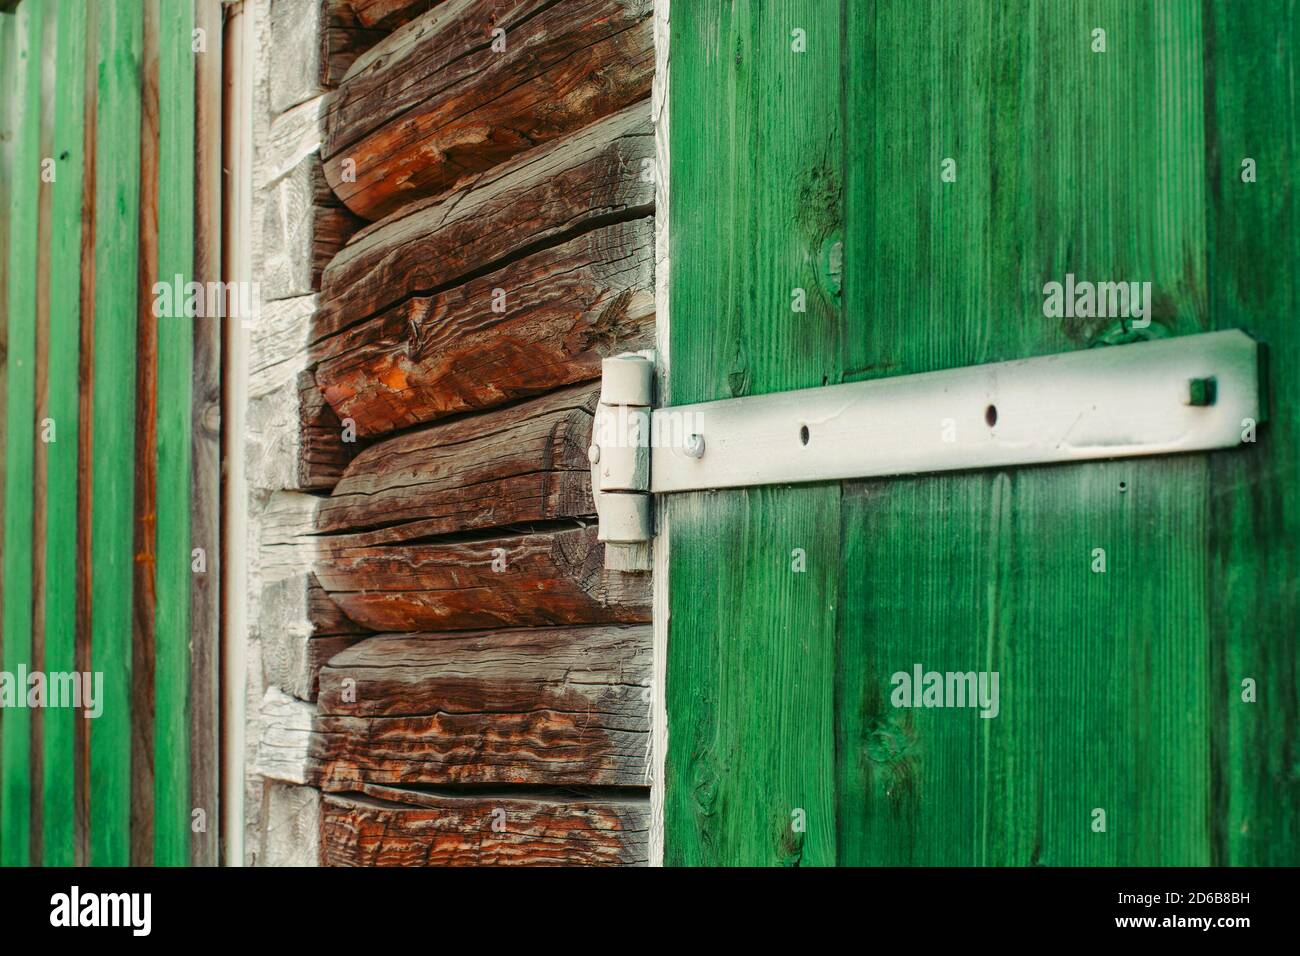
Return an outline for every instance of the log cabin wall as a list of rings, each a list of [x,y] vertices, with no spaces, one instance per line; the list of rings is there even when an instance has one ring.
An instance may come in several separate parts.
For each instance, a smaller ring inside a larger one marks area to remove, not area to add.
[[[251,335],[247,459],[257,559],[250,590],[250,690],[258,726],[250,733],[247,859],[260,864],[319,862],[326,865],[643,864],[649,859],[650,575],[607,570],[595,530],[587,453],[602,357],[654,344],[654,146],[649,97],[655,67],[650,0],[272,0],[260,6],[262,124],[257,177],[263,317]]]

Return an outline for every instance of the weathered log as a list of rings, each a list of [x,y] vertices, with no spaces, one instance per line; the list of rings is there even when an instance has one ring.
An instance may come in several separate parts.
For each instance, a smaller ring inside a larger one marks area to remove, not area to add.
[[[617,217],[648,216],[653,210],[653,176],[646,173],[655,151],[648,109],[640,103],[558,142],[535,148],[505,164],[470,179],[446,195],[417,204],[358,232],[327,266],[321,278],[321,299],[311,338],[318,341],[415,295],[441,289],[471,273],[498,266],[509,257]]]
[[[269,17],[270,54],[268,58],[270,104],[273,112],[277,114],[338,85],[356,58],[365,50],[382,40],[386,34],[384,30],[367,28],[360,22],[348,0],[272,0]]]
[[[506,865],[625,866],[647,864],[650,811],[646,796],[601,795],[523,796],[417,791],[368,785],[363,795],[325,795],[322,800],[322,866],[475,866]]]
[[[318,709],[309,749],[310,776],[326,790],[348,791],[366,784],[492,784],[645,786],[649,711],[646,689],[650,674],[650,627],[646,625],[611,625],[576,628],[539,628],[446,634],[386,635],[368,638],[335,657],[321,672]]]
[[[614,622],[645,622],[650,620],[650,582],[648,576],[606,570],[595,526],[555,532],[544,532],[463,543],[411,544],[364,548],[334,544],[319,562],[317,574],[328,595],[353,621],[377,631],[439,631],[497,627],[565,625]]]
[[[594,514],[587,453],[598,386],[573,386],[521,404],[395,436],[365,449],[352,461],[330,497],[321,501],[316,516],[316,530],[323,533],[361,532],[352,543],[363,547],[474,529],[498,527]]]
[[[313,573],[305,572],[265,583],[258,602],[259,612],[257,621],[265,683],[276,686],[298,699],[311,701],[316,700],[319,670],[331,658],[360,640],[371,632],[350,619],[322,588]]]
[[[310,368],[307,341],[308,329],[318,300],[309,295],[265,303],[258,318],[249,327],[249,389],[245,426],[245,457],[249,486],[258,489],[326,490],[336,483],[360,445],[345,440],[344,428],[315,385],[314,369]]]
[[[319,289],[323,269],[364,222],[339,203],[325,181],[318,154],[313,152],[303,158],[286,173],[264,187],[264,260],[262,264],[261,292],[264,302],[306,295]]]
[[[602,358],[622,351],[649,347],[653,340],[653,234],[650,220],[636,220],[598,229],[509,264],[503,268],[436,295],[412,298],[321,343],[315,381],[338,416],[355,420],[358,437],[372,437],[456,413],[488,408],[578,382],[599,378]]]
[[[291,697],[276,687],[268,687],[264,694],[255,719],[258,740],[253,772],[267,779],[296,784],[315,784],[319,769],[312,759],[314,706]]]
[[[328,182],[348,207],[365,218],[380,219],[412,201],[444,191],[464,175],[485,170],[537,144],[554,140],[648,96],[653,74],[651,3],[639,0],[447,0],[383,40],[357,59],[330,101],[323,154]]]
[[[313,369],[306,369],[299,375],[298,388],[300,420],[297,487],[312,490],[323,490],[334,486],[341,477],[352,460],[358,446],[355,436],[345,429],[339,418],[325,401],[316,383]]]
[[[261,813],[264,826],[260,827],[260,845],[256,847],[256,865],[274,867],[320,866],[321,852],[320,839],[322,827],[321,792],[313,787],[293,785],[267,780],[263,786]]]
[[[392,30],[416,18],[440,2],[442,0],[348,0],[357,20],[362,27]]]

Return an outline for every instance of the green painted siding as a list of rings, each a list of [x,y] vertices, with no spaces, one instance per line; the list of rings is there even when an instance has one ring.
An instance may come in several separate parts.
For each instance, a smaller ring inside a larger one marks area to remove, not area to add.
[[[1255,445],[1224,453],[677,497],[668,504],[671,536],[666,861],[670,863],[1088,865],[1300,863],[1300,670],[1296,661],[1300,411],[1277,387],[1300,376],[1300,332],[1295,325],[1300,248],[1296,191],[1300,10],[1294,2],[931,2],[844,0],[840,3],[674,6],[671,54],[671,400],[672,404],[977,364],[1146,337],[1243,327],[1270,347],[1271,417]],[[1071,272],[1082,279],[1151,281],[1154,325],[1141,334],[1114,320],[1045,319],[1042,286]],[[893,707],[890,676],[918,665],[933,671],[998,671],[1001,713]],[[1257,160],[1258,183],[1241,182],[1242,158]],[[807,313],[790,310],[793,288],[807,290]],[[1243,679],[1257,681],[1258,702],[1241,701]],[[843,235],[842,274],[826,245]],[[807,571],[791,571],[792,549],[806,550]],[[1106,549],[1106,573],[1093,573],[1094,549]],[[1105,29],[1106,52],[1093,52],[1095,28]],[[1106,832],[1093,832],[1094,810],[1106,811]],[[795,809],[805,810],[803,833],[789,826]]]
[[[189,742],[189,667],[191,559],[190,554],[191,460],[190,445],[193,327],[189,319],[164,318],[158,328],[158,446],[155,721],[155,862],[161,865],[183,865],[190,861]],[[193,214],[195,195],[194,133],[195,73],[190,41],[194,22],[193,0],[164,0],[160,33],[159,281],[192,280],[195,249]]]
[[[87,13],[85,4],[63,0],[58,3],[54,156],[57,170],[51,233],[50,340],[57,345],[49,351],[47,410],[56,427],[56,441],[48,445],[48,474],[46,564],[45,666],[48,671],[76,671],[77,493],[78,471],[81,252],[83,234],[82,213],[85,155],[85,79],[87,48]],[[75,721],[82,719],[70,709],[50,709],[44,716],[45,745],[43,790],[44,862],[48,865],[72,865],[75,861],[75,777],[68,771],[75,761]]]
[[[193,52],[196,4],[207,0],[76,0],[22,0],[14,12],[0,14],[0,202],[0,324],[8,346],[3,365],[3,671],[38,665],[46,672],[103,672],[102,714],[93,720],[70,708],[0,708],[0,864],[180,865],[210,857],[211,837],[192,833],[192,792],[215,793],[213,781],[192,779],[192,741],[210,739],[215,713],[194,713],[190,694],[192,645],[216,636],[192,631],[192,401],[196,326],[191,318],[153,315],[152,281],[189,283],[196,263],[196,56],[220,56],[220,37],[207,36],[204,55]],[[137,495],[140,450],[156,448],[156,493]],[[138,348],[146,322],[156,324],[157,356]],[[148,89],[158,86],[157,117],[145,114]],[[141,617],[154,623],[152,644],[136,632]],[[152,248],[157,248],[157,276],[141,274]],[[143,204],[158,196],[157,234]],[[218,821],[217,807],[203,806],[210,827]],[[156,382],[156,393],[142,393],[137,384]]]
[[[135,330],[138,312],[136,270],[122,268],[122,262],[134,263],[139,253],[141,61],[142,8],[138,0],[111,0],[100,7],[98,25],[95,276],[93,359],[93,434],[91,538],[92,565],[91,622],[92,669],[104,673],[104,711],[91,729],[91,864],[121,866],[130,863],[130,767],[132,663],[132,524],[135,469],[122,466],[135,460]]]
[[[43,33],[44,3],[28,1],[14,13],[14,56],[10,74],[15,82],[9,92],[10,127],[14,138],[10,181],[7,393],[4,551],[3,670],[15,674],[31,665],[32,631],[32,555],[35,435],[35,361],[37,246],[31,239],[36,235],[40,182],[39,126],[41,77],[40,39]],[[4,711],[0,742],[0,861],[7,865],[27,865],[30,859],[31,711],[18,708]]]

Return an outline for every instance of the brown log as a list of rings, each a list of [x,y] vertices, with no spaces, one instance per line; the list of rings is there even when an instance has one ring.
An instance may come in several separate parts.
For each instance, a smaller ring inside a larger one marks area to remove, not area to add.
[[[541,628],[447,634],[386,635],[368,638],[338,655],[321,671],[318,709],[308,747],[309,778],[328,790],[354,790],[365,784],[499,784],[644,786],[650,709],[645,689],[650,676],[651,630],[648,625],[608,625],[576,628]]]
[[[372,437],[456,413],[488,408],[574,383],[599,378],[602,358],[623,351],[650,347],[653,341],[653,233],[650,220],[635,220],[595,230],[512,263],[496,271],[439,294],[413,298],[322,343],[315,379],[338,417],[354,419],[358,436]]]
[[[414,205],[357,233],[327,266],[321,278],[321,300],[311,339],[320,340],[415,295],[445,287],[469,274],[499,264],[506,258],[617,217],[649,216],[653,210],[653,177],[644,173],[655,152],[649,110],[640,103],[558,142],[538,147],[493,170],[471,178],[449,194]]]
[[[315,521],[317,532],[362,532],[352,543],[363,547],[473,529],[496,527],[594,514],[587,455],[598,386],[573,386],[521,404],[399,435],[364,449],[351,463],[329,497],[320,502]]]
[[[321,864],[327,866],[543,866],[622,866],[647,864],[650,815],[648,797],[635,795],[517,796],[506,794],[480,795],[453,792],[406,791],[396,788],[366,786],[363,795],[325,795],[322,801],[321,836]]]
[[[445,191],[464,175],[483,171],[533,146],[558,139],[649,95],[654,59],[650,4],[637,0],[447,0],[383,40],[357,59],[331,99],[322,154],[329,183],[348,207],[365,218],[380,219],[409,202]]]
[[[364,27],[392,30],[418,17],[442,0],[348,0],[358,22]]]
[[[377,631],[442,631],[480,628],[650,621],[650,577],[604,570],[603,551],[594,527],[497,538],[469,543],[408,544],[366,548],[334,544],[318,565],[317,575],[330,597],[354,622]]]

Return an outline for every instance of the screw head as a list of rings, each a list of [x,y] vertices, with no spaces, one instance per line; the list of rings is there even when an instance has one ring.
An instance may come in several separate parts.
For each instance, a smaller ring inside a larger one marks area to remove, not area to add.
[[[600,459],[600,447],[593,443],[588,450],[588,456],[589,462],[593,465],[598,464]]]
[[[693,433],[686,438],[684,445],[684,451],[690,458],[699,459],[704,454],[705,444],[704,438],[701,434]]]

